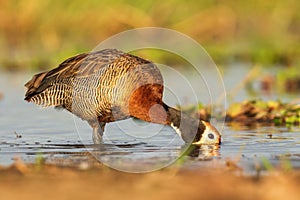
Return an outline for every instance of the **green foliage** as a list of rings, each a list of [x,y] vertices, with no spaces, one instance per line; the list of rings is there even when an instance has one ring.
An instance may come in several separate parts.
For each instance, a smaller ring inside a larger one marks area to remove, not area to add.
[[[275,167],[270,161],[270,160],[265,157],[262,157],[261,160],[262,166],[269,172],[271,172],[275,170],[276,168],[279,169],[284,172],[291,172],[293,171],[293,167],[289,156],[287,155],[280,155],[278,157],[280,161],[279,165]]]
[[[285,125],[287,126],[300,125],[300,104],[284,103],[279,100],[274,101],[274,100],[265,101],[258,99],[254,100],[246,100],[242,102],[237,102],[230,104],[225,113],[219,113],[213,118],[220,119],[224,119],[224,116],[227,122],[237,122],[246,124],[263,123],[278,125]],[[217,108],[213,106],[206,106],[200,103],[196,106],[194,105],[190,105],[182,107],[177,106],[177,108],[193,116],[198,117],[203,120],[209,120],[212,112],[212,108]],[[216,112],[213,113],[216,115]]]
[[[293,66],[281,70],[277,73],[276,77],[277,81],[277,86],[279,90],[279,92],[288,92],[292,93],[295,92],[299,92],[300,82],[299,66]]]
[[[300,125],[300,105],[298,104],[283,103],[280,101],[267,101],[267,102],[260,100],[253,100],[251,101],[244,101],[240,103],[235,103],[231,104],[227,111],[226,117],[227,121],[235,121],[243,123],[247,123],[251,122],[252,123],[259,122],[272,123],[276,125],[284,125],[288,126],[293,125]]]
[[[182,166],[188,159],[188,157],[186,156],[188,156],[193,152],[195,148],[198,148],[194,145],[192,145],[188,146],[188,147],[183,154],[182,153],[178,159],[177,159],[175,164],[178,166]]]
[[[45,161],[45,158],[44,158],[42,153],[38,153],[40,154],[37,154],[35,161],[35,169],[37,170],[41,170],[43,165],[44,165]]]
[[[203,45],[217,62],[237,60],[250,61],[266,64],[281,63],[287,64],[299,62],[299,52],[298,43],[300,35],[300,5],[296,0],[254,1],[249,2],[232,0],[226,1],[182,1],[178,0],[164,1],[132,1],[118,0],[110,1],[106,0],[100,1],[92,0],[88,1],[72,0],[55,1],[45,0],[41,1],[35,0],[22,1],[18,0],[9,1],[1,0],[0,11],[0,68],[15,69],[33,69],[50,68],[72,55],[91,50],[100,42],[114,34],[133,28],[153,26],[171,28],[187,34]]]
[[[270,172],[274,170],[274,167],[268,159],[264,157],[262,157],[261,160],[263,166],[266,170]]]

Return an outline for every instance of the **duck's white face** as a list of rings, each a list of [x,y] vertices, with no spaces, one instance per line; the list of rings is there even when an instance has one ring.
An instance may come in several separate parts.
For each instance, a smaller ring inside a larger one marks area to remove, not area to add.
[[[192,143],[195,145],[212,145],[221,144],[221,135],[216,128],[209,123],[208,122],[202,121],[202,122],[205,126],[206,127],[199,141]]]

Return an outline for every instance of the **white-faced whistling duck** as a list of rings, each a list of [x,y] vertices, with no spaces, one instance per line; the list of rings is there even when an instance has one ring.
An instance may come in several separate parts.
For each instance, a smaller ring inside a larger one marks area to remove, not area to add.
[[[98,144],[102,143],[102,137],[106,123],[125,119],[130,117],[134,117],[149,122],[163,124],[172,126],[185,142],[193,142],[198,145],[205,144],[221,144],[221,137],[219,133],[210,123],[192,118],[169,106],[162,101],[163,89],[163,79],[159,70],[152,62],[115,49],[106,49],[100,51],[88,53],[84,53],[70,58],[61,63],[58,67],[52,70],[34,75],[32,79],[25,84],[27,91],[25,95],[25,100],[45,107],[52,106],[65,109],[88,122],[93,129],[93,139],[94,143]]]

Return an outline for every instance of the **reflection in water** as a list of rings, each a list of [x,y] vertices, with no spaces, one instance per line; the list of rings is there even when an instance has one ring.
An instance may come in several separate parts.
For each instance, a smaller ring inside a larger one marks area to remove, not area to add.
[[[190,148],[190,152],[188,154],[189,156],[194,157],[206,159],[213,157],[221,156],[220,155],[220,145],[206,145],[196,146],[192,145]]]

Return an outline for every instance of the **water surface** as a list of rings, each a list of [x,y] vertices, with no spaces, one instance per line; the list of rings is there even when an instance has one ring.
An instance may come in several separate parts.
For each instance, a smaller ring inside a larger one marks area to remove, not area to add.
[[[0,73],[0,90],[4,96],[0,104],[0,165],[10,165],[15,157],[20,157],[27,162],[34,162],[39,157],[43,157],[50,162],[58,158],[66,159],[73,158],[84,160],[88,152],[92,152],[99,161],[119,170],[134,172],[146,172],[170,165],[185,151],[186,147],[180,138],[173,129],[167,126],[152,124],[130,119],[116,123],[111,123],[106,126],[104,138],[106,144],[100,147],[92,145],[91,130],[87,123],[77,118],[65,111],[57,111],[52,108],[41,109],[34,105],[24,101],[24,83],[31,78],[32,74]],[[282,162],[283,156],[287,157],[292,166],[300,168],[300,129],[296,127],[289,129],[285,127],[260,126],[252,127],[225,125],[217,123],[222,132],[223,140],[220,148],[203,147],[191,156],[185,164],[186,167],[197,168],[212,168],[215,164],[224,166],[228,159],[236,161],[240,167],[251,173],[262,160],[266,159],[275,166]],[[240,80],[232,80],[231,75],[225,74],[224,81],[227,88]],[[169,86],[176,88],[180,83],[172,81],[172,77],[167,77]],[[242,91],[238,98],[247,98],[246,92]],[[184,101],[189,94],[183,94],[180,98]],[[166,102],[173,95],[166,95]]]

